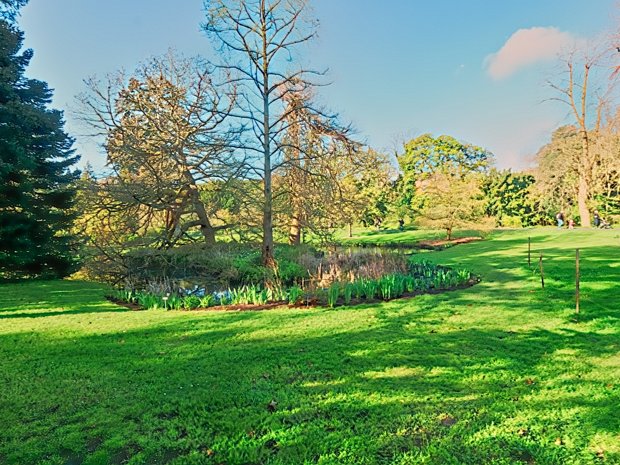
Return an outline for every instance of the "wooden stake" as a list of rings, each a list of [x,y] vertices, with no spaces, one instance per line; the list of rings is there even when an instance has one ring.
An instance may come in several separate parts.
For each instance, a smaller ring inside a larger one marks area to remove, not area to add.
[[[544,282],[543,257],[543,255],[541,252],[539,260],[539,266],[541,278],[541,285],[544,290],[545,285]]]
[[[576,313],[579,314],[580,312],[580,250],[576,248],[576,264],[575,262],[576,270],[576,292],[575,296],[576,302]]]
[[[528,237],[528,267],[532,268],[531,267],[531,237]]]

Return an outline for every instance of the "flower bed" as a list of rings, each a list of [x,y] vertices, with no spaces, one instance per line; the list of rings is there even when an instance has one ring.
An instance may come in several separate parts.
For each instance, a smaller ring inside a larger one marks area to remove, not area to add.
[[[348,305],[378,301],[385,301],[408,296],[451,290],[470,286],[480,281],[469,270],[447,268],[427,262],[410,262],[407,273],[388,274],[377,279],[358,279],[348,282],[334,282],[327,287],[306,288],[296,285],[286,288],[278,286],[249,285],[214,293],[206,293],[203,289],[181,290],[176,293],[157,294],[129,289],[116,290],[108,297],[114,302],[131,306],[133,308],[174,310],[271,308],[278,305],[301,306],[326,306],[333,308],[342,305]]]

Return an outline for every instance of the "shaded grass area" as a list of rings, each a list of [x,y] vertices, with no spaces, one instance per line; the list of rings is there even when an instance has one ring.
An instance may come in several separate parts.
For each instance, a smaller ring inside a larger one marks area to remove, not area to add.
[[[229,313],[131,312],[104,301],[102,287],[77,281],[0,285],[0,463],[83,464],[311,464],[581,464],[620,463],[620,325],[620,262],[620,239],[614,231],[569,231],[540,230],[495,233],[488,241],[459,246],[423,257],[447,265],[467,266],[481,275],[483,282],[471,289],[380,304],[335,309],[281,309],[258,313]],[[576,246],[582,247],[582,314],[577,320],[573,313],[573,253]],[[537,275],[526,266],[527,236],[532,235],[534,250],[544,252],[547,288],[541,291]]]

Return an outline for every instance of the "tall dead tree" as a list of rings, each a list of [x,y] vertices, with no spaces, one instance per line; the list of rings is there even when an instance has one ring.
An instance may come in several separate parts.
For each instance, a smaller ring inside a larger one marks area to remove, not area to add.
[[[310,228],[317,234],[322,227],[318,227],[317,215],[323,216],[328,223],[332,223],[337,219],[331,210],[342,208],[346,195],[342,184],[344,179],[359,172],[365,166],[359,156],[361,145],[350,137],[352,131],[350,127],[340,125],[335,116],[319,110],[312,103],[312,93],[307,90],[295,88],[286,88],[284,99],[287,104],[285,112],[287,125],[282,142],[284,156],[277,174],[284,179],[275,195],[285,197],[287,206],[288,215],[289,244],[300,245],[303,228]]]
[[[550,83],[551,87],[559,93],[560,97],[552,99],[561,101],[569,106],[571,114],[575,120],[581,142],[581,152],[577,165],[578,178],[577,195],[577,203],[582,226],[591,227],[590,211],[592,196],[593,174],[597,161],[596,152],[592,150],[593,140],[599,135],[604,116],[610,102],[610,98],[615,87],[616,78],[608,79],[608,64],[611,48],[603,46],[587,51],[578,51],[574,50],[562,59],[564,67],[562,83]]]
[[[262,208],[262,258],[265,265],[275,269],[273,229],[274,210],[273,183],[274,172],[281,166],[283,160],[284,136],[291,123],[292,114],[287,109],[287,95],[294,89],[311,89],[315,84],[310,80],[321,73],[294,64],[296,49],[313,39],[316,33],[317,22],[307,17],[308,0],[205,0],[206,20],[202,27],[219,47],[224,59],[223,67],[234,75],[232,81],[240,86],[237,108],[231,113],[241,121],[245,130],[246,138],[238,148],[254,156],[255,161],[250,167],[261,181],[263,189]]]

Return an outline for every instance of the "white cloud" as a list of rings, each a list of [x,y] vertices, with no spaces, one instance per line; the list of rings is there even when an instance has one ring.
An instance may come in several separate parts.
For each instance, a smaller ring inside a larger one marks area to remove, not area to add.
[[[496,80],[505,78],[530,65],[555,58],[562,50],[575,44],[578,40],[568,32],[563,32],[554,27],[535,27],[527,29],[519,29],[510,37],[498,52],[488,55],[485,60],[485,66],[489,75]]]

